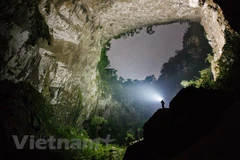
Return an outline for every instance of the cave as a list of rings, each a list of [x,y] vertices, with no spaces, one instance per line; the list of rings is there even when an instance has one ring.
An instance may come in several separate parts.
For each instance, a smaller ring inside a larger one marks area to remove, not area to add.
[[[222,77],[221,72],[222,69],[218,62],[221,60],[223,64],[229,64],[228,62],[220,59],[230,52],[225,52],[227,44],[236,45],[240,42],[232,41],[231,37],[238,37],[236,24],[231,17],[238,11],[235,9],[233,14],[229,8],[224,6],[225,1],[201,0],[183,0],[179,1],[175,0],[105,0],[41,0],[37,1],[33,0],[13,0],[0,2],[1,14],[0,18],[1,26],[0,38],[1,42],[0,75],[0,81],[7,80],[13,83],[27,82],[44,97],[43,98],[53,106],[53,109],[57,116],[63,124],[67,124],[72,123],[67,120],[74,114],[76,127],[80,127],[84,120],[98,110],[108,110],[110,106],[119,107],[118,102],[114,101],[111,95],[105,94],[100,85],[102,80],[97,67],[101,57],[101,53],[108,41],[112,38],[137,28],[153,25],[157,25],[170,24],[176,22],[199,22],[203,27],[214,55],[211,64],[211,71],[215,81]],[[229,61],[235,64],[234,67],[238,67],[237,60],[231,57]],[[31,90],[33,89],[26,87],[23,83],[23,88]],[[233,49],[236,55],[238,50]],[[223,7],[227,11],[222,11]],[[34,95],[38,95],[34,90]],[[42,103],[42,98],[38,101]]]
[[[1,80],[7,79],[15,82],[22,81],[26,81],[30,83],[46,98],[54,105],[58,105],[58,108],[68,108],[72,109],[77,101],[79,91],[83,92],[83,105],[86,110],[84,113],[86,117],[98,104],[98,108],[104,108],[106,104],[111,103],[111,97],[102,99],[98,93],[100,93],[98,86],[99,76],[97,69],[97,65],[100,59],[101,50],[106,42],[111,38],[127,31],[149,25],[164,24],[185,21],[197,21],[201,23],[205,30],[209,42],[213,49],[214,54],[214,58],[212,62],[212,71],[216,80],[218,72],[218,67],[216,63],[221,56],[223,47],[225,43],[225,37],[224,30],[230,28],[219,6],[212,1],[185,0],[180,2],[172,0],[166,1],[105,1],[99,2],[92,0],[87,2],[79,1],[60,1],[52,2],[48,0],[36,2],[30,0],[25,2],[19,1],[15,1],[7,3],[2,2],[1,5],[4,9],[1,21],[3,25],[2,34],[1,38],[4,42],[1,47],[3,48],[1,62]],[[21,14],[21,21],[18,20]],[[22,8],[17,8],[18,4]],[[8,7],[12,10],[7,9]]]

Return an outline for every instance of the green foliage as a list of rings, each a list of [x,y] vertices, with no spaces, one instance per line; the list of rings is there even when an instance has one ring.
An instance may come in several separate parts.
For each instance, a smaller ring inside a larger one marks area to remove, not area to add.
[[[106,96],[107,94],[112,93],[112,89],[109,85],[108,83],[114,79],[116,79],[117,78],[116,73],[117,71],[114,69],[108,67],[110,67],[110,63],[108,58],[107,55],[107,51],[110,49],[111,45],[109,41],[104,45],[104,47],[102,49],[99,64],[98,62],[97,68],[99,72],[100,78],[101,78],[100,87],[102,90],[102,96]]]
[[[101,143],[101,139],[90,139],[86,131],[84,130],[78,131],[74,128],[69,126],[61,126],[63,127],[57,129],[55,133],[55,137],[58,138],[63,138],[71,140],[72,139],[77,139],[81,140],[81,144],[80,148],[76,150],[74,149],[65,150],[61,150],[60,153],[65,155],[67,158],[65,159],[79,159],[98,160],[103,160],[112,158],[113,159],[122,159],[125,153],[126,148],[124,147],[119,147],[118,145],[112,144],[105,145]],[[112,149],[113,150],[115,151],[113,153]]]
[[[101,126],[102,126],[109,123],[108,122],[108,121],[102,117],[98,116],[94,116],[91,120],[91,125],[95,127],[96,132],[95,137],[98,137],[98,132],[100,128],[101,130]]]
[[[129,31],[123,33],[112,38],[115,38],[113,39],[127,38],[129,36],[134,36],[135,34],[139,34],[141,32],[142,28],[137,28],[139,29],[133,29]]]
[[[134,135],[133,135],[129,133],[128,132],[125,138],[126,142],[127,145],[134,141],[135,139]]]
[[[214,58],[214,57],[213,53],[210,53],[206,56],[208,57],[204,60],[207,62],[211,63]]]
[[[90,138],[87,132],[83,129],[79,130],[70,126],[61,126],[56,129],[55,130],[51,135],[54,134],[56,138],[63,138],[71,140],[72,139],[77,139],[81,140],[81,144],[80,149],[74,150],[76,149],[62,150],[61,149],[61,153],[63,153],[67,158],[68,159],[79,159],[96,160],[115,159],[123,159],[123,157],[125,153],[126,148],[118,146],[119,145],[111,144],[105,145],[102,143],[100,138],[96,139],[97,138],[91,139]],[[101,117],[94,117],[92,121],[94,126],[97,126],[103,123],[106,123],[106,120]],[[98,123],[97,120],[101,120]],[[112,149],[113,150],[115,151],[113,153]],[[104,138],[106,137],[101,137]]]
[[[190,81],[184,80],[181,82],[181,86],[183,86],[185,88],[191,86],[195,86],[195,81],[193,80],[188,80]]]
[[[223,48],[223,52],[220,59],[218,61],[219,71],[219,75],[216,82],[220,88],[228,88],[234,85],[238,85],[239,75],[239,69],[238,65],[239,61],[238,57],[239,51],[239,46],[240,38],[237,34],[233,32],[228,29],[226,29],[225,32],[226,42]]]
[[[143,28],[142,27],[140,28],[136,28],[129,31],[127,31],[112,38],[116,39],[125,38],[126,38],[130,36],[132,37],[133,36],[140,33],[141,32]],[[150,35],[155,33],[155,31],[153,29],[153,25],[150,25],[146,27],[146,33]]]
[[[102,117],[98,116],[94,116],[91,121],[91,124],[97,126],[103,124],[107,124],[107,120]]]
[[[132,37],[133,36],[136,34],[139,34],[143,28],[136,28],[138,29],[133,29],[129,31],[123,33],[112,38],[116,39],[125,38],[126,38],[130,36]],[[148,33],[150,35],[155,33],[155,31],[153,29],[153,25],[150,25],[146,27],[146,33]]]
[[[100,74],[101,78],[106,79],[111,78],[111,76],[112,75],[108,74],[108,70],[105,68],[108,68],[110,65],[110,63],[107,56],[107,51],[110,50],[111,45],[109,41],[104,45],[104,47],[102,49],[100,57],[100,60],[97,67],[99,72],[100,72]]]
[[[149,35],[153,34],[155,31],[151,28],[154,26],[147,26],[146,31]]]
[[[194,86],[198,88],[200,87],[209,88],[216,88],[229,89],[229,87],[233,87],[234,85],[238,85],[239,75],[239,69],[237,64],[238,60],[237,56],[239,51],[239,44],[240,40],[238,35],[227,28],[225,31],[226,42],[223,48],[223,52],[220,59],[217,62],[219,73],[216,81],[213,81],[211,70],[210,68],[200,71],[200,78],[195,78],[195,80],[186,81],[182,81],[181,84],[184,87],[190,86]],[[208,57],[205,59],[210,63],[213,59],[213,54],[208,54]]]
[[[201,88],[200,87],[211,89],[209,88],[215,88],[216,86],[215,82],[214,82],[213,77],[210,66],[209,68],[203,69],[205,70],[200,71],[200,77],[195,77],[195,80],[191,80],[189,81],[183,80],[181,83],[181,85],[185,88],[189,86],[193,86],[197,88]]]
[[[100,144],[98,149],[94,150],[90,149],[84,149],[80,151],[78,151],[78,155],[77,158],[79,159],[96,160],[108,160],[106,159],[113,160],[118,160],[123,159],[125,152],[126,148],[119,147],[115,145],[109,145],[105,146]]]
[[[68,116],[72,119],[70,119],[70,123],[72,126],[79,127],[78,124],[80,123],[79,121],[80,115],[83,109],[82,100],[82,93],[80,89],[78,89],[78,99],[75,106],[70,113],[70,116]]]
[[[101,139],[90,139],[86,130],[77,128],[73,125],[64,125],[58,121],[52,110],[53,106],[46,102],[42,95],[27,83],[22,82],[14,86],[12,90],[11,97],[15,97],[11,101],[10,105],[13,106],[12,110],[14,115],[12,120],[11,120],[14,126],[12,127],[16,130],[15,133],[20,136],[27,135],[25,134],[35,135],[35,138],[47,138],[51,137],[71,140],[72,139],[78,139],[82,141],[81,145],[79,149],[72,149],[50,150],[46,150],[47,155],[54,157],[60,155],[60,159],[85,159],[92,160],[119,159],[123,159],[126,148],[114,144],[110,144],[106,145],[101,142]],[[94,116],[91,121],[91,124],[99,129],[101,125],[109,123],[102,117],[98,116]],[[79,94],[80,104],[82,96],[79,90]],[[102,138],[106,138],[105,134]],[[86,143],[86,145],[83,144]]]

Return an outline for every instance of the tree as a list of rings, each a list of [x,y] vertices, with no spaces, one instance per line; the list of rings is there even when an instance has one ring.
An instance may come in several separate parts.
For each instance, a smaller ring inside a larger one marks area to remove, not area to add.
[[[91,125],[95,127],[96,129],[96,135],[94,136],[98,137],[98,132],[101,127],[101,125],[108,124],[108,121],[102,117],[98,116],[94,116],[91,121]]]
[[[147,76],[144,81],[144,82],[151,83],[155,82],[157,79],[156,80],[155,75],[149,75],[151,76]]]
[[[151,28],[154,26],[147,26],[146,31],[149,35],[153,34],[155,31]]]

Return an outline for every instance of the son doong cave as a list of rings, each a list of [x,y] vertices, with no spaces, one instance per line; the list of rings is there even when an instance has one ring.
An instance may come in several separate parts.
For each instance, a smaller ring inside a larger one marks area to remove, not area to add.
[[[134,160],[175,160],[216,159],[220,160],[239,159],[240,133],[239,127],[240,64],[239,60],[240,28],[237,18],[240,12],[236,1],[230,0],[106,0],[15,0],[5,1],[1,0],[0,5],[0,99],[0,143],[1,159],[14,159],[18,158],[45,159]],[[119,76],[117,70],[111,67],[108,53],[111,47],[111,40],[139,34],[144,28],[149,35],[154,34],[153,26],[169,25],[174,23],[187,24],[187,28],[182,41],[183,48],[174,52],[172,57],[159,68],[159,78],[151,74],[142,80],[126,79]],[[160,100],[167,102],[165,108],[161,108]]]

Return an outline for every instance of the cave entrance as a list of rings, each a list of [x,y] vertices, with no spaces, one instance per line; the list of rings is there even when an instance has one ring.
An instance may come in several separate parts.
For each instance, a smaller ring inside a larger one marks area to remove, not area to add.
[[[114,38],[110,42],[106,54],[106,60],[106,70],[109,71],[108,76],[116,78],[118,82],[112,83],[107,82],[109,85],[114,84],[109,88],[116,88],[116,83],[123,84],[124,91],[113,93],[120,102],[123,97],[117,94],[123,94],[131,96],[141,101],[157,101],[157,107],[160,107],[159,99],[165,99],[167,108],[170,101],[182,87],[180,83],[184,80],[189,81],[195,79],[195,77],[200,77],[199,71],[206,69],[211,73],[210,62],[206,61],[207,57],[212,56],[212,49],[205,35],[206,35],[203,26],[198,22],[176,22],[166,25],[150,26],[139,29],[135,29]],[[157,94],[159,98],[156,97],[155,92]],[[156,100],[152,100],[154,96]]]
[[[98,65],[98,69],[102,80],[101,88],[103,92],[101,93],[109,93],[113,99],[118,102],[118,107],[109,108],[109,114],[107,119],[108,123],[112,125],[112,133],[118,137],[124,141],[124,136],[128,141],[128,138],[137,139],[142,138],[142,126],[161,106],[161,99],[165,100],[165,108],[169,107],[169,103],[172,98],[181,88],[181,81],[194,79],[195,76],[199,76],[199,71],[208,68],[211,72],[210,63],[205,61],[212,49],[205,35],[204,27],[198,22],[190,22],[178,23],[180,22],[159,26],[150,26],[139,29],[131,30],[112,40],[108,42],[102,50],[101,59]],[[133,68],[137,70],[131,70],[132,64],[139,62],[138,67]],[[144,72],[144,68],[151,66],[149,70]],[[104,115],[104,110],[99,115]],[[120,129],[122,133],[118,133]]]

